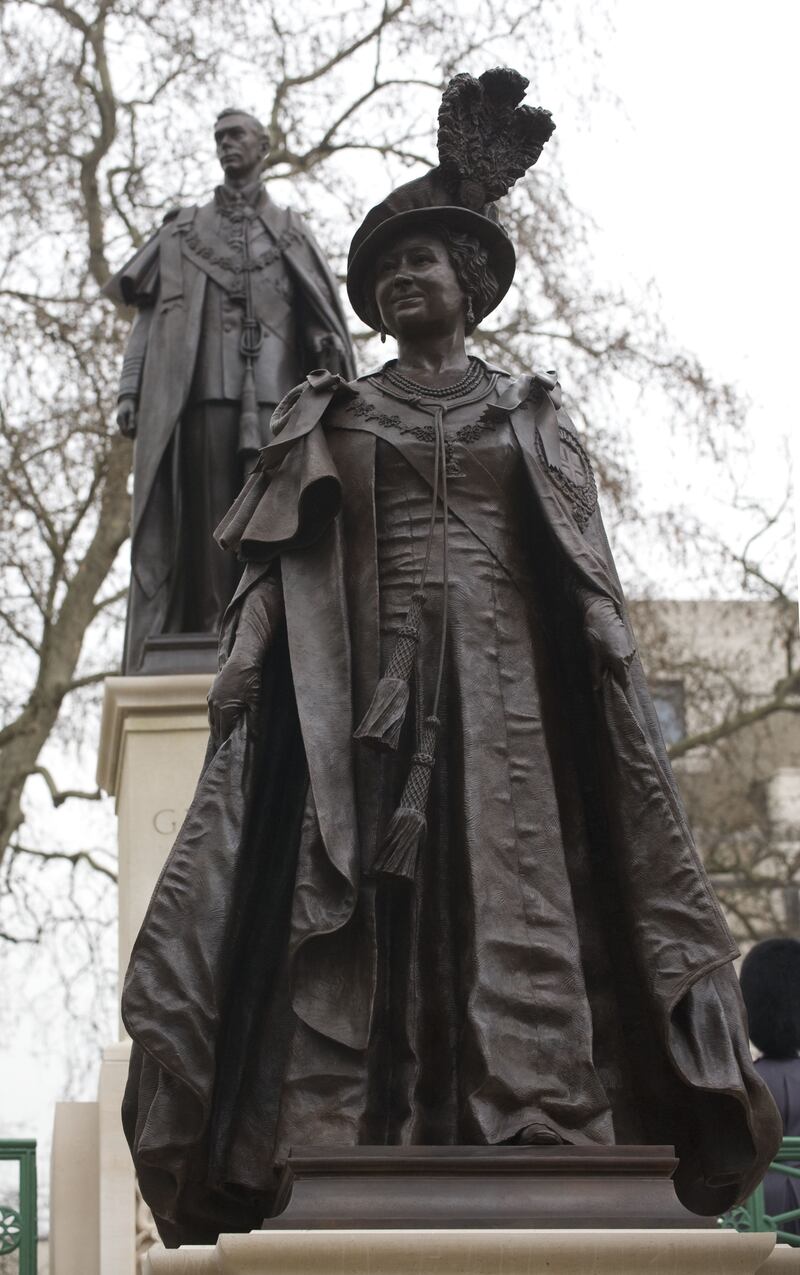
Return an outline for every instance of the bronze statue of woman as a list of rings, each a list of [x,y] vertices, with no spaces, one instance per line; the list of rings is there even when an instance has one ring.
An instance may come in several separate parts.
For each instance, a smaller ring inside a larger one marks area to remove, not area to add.
[[[292,1145],[675,1144],[680,1161],[675,1187],[686,1206],[705,1215],[724,1210],[759,1178],[780,1135],[772,1103],[751,1064],[732,959],[737,952],[696,854],[668,763],[600,518],[590,460],[565,411],[553,372],[513,376],[466,352],[465,337],[500,303],[514,276],[515,255],[492,204],[535,161],[554,128],[549,113],[519,105],[527,82],[510,70],[452,80],[440,110],[439,167],[374,207],[352,239],[347,288],[357,315],[397,342],[397,358],[354,382],[315,372],[279,406],[257,470],[219,529],[218,538],[247,564],[222,635],[223,666],[210,695],[212,742],[204,774],[135,946],[122,1007],[134,1045],[124,1116],[142,1188],[167,1243],[210,1241],[222,1229],[249,1229],[270,1212],[277,1171]]]

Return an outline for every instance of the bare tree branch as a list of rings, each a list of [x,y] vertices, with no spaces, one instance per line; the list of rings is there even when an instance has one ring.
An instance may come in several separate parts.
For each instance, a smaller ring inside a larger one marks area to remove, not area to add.
[[[96,872],[113,882],[117,883],[117,874],[95,858],[91,852],[82,850],[73,852],[58,850],[42,850],[14,843],[13,852],[14,856],[24,856],[47,863],[65,862],[71,864],[73,868],[84,863]]]
[[[104,795],[99,788],[92,791],[86,791],[75,789],[68,789],[62,790],[58,788],[49,770],[39,763],[30,772],[43,778],[49,791],[54,807],[60,807],[67,799],[78,799],[92,801],[103,800]]]

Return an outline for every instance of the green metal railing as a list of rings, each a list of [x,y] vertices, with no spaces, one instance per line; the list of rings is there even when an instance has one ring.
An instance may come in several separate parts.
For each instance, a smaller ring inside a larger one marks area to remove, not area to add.
[[[37,1201],[36,1140],[0,1141],[0,1161],[17,1161],[19,1165],[19,1210],[0,1203],[0,1257],[19,1251],[19,1275],[36,1275],[37,1261]]]
[[[796,1247],[800,1247],[800,1236],[782,1229],[783,1224],[800,1218],[800,1208],[772,1215],[768,1214],[765,1209],[763,1184],[759,1184],[751,1196],[740,1205],[727,1212],[720,1220],[721,1226],[746,1232],[765,1231],[775,1232],[778,1240]],[[784,1137],[774,1160],[768,1170],[800,1180],[800,1137]]]

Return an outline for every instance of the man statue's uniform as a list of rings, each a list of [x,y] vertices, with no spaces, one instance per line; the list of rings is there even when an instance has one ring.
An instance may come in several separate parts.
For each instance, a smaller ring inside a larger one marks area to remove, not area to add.
[[[166,634],[215,634],[238,581],[239,566],[213,542],[213,531],[237,494],[259,448],[269,442],[269,420],[276,403],[311,370],[322,367],[349,377],[355,374],[352,351],[335,281],[311,235],[295,212],[277,207],[258,180],[246,189],[219,186],[211,203],[170,213],[158,233],[115,275],[103,291],[112,300],[138,309],[124,361],[118,397],[138,400],[133,499],[132,569],[124,663],[126,673],[141,670],[147,639]]]

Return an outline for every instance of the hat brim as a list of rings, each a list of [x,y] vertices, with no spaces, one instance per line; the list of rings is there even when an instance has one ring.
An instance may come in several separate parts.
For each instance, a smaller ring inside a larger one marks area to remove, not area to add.
[[[459,206],[435,205],[427,207],[405,210],[381,222],[360,244],[348,264],[347,279],[347,293],[354,311],[363,322],[377,331],[379,323],[371,282],[371,267],[377,254],[399,235],[417,227],[424,227],[434,231],[440,226],[475,237],[487,251],[491,268],[497,280],[497,289],[484,315],[496,308],[508,291],[515,273],[516,257],[513,243],[498,223],[481,214]]]

